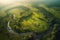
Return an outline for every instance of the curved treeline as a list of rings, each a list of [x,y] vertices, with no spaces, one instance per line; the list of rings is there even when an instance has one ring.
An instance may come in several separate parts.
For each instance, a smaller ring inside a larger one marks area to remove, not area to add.
[[[42,4],[37,4],[35,5],[35,4],[20,5],[23,5],[9,9],[4,12],[7,14],[6,16],[3,17],[0,17],[0,24],[2,24],[0,25],[0,32],[1,32],[0,35],[2,35],[0,36],[1,37],[1,40],[53,40],[54,37],[56,36],[54,35],[57,32],[57,30],[59,30],[60,27],[59,26],[60,26],[60,21],[59,21],[60,20],[59,13],[55,12],[55,10],[54,9],[51,9],[46,6]],[[15,33],[17,33],[17,34],[15,34],[8,31],[8,29],[7,29],[7,25],[9,21],[10,21],[9,25],[12,29],[11,30],[13,30]],[[1,36],[2,36],[2,37]],[[4,37],[5,37],[5,38]],[[3,39],[4,38],[4,39]]]

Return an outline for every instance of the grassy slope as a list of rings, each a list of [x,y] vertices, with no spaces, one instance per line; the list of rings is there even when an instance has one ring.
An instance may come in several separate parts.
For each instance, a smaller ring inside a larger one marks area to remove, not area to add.
[[[1,40],[23,40],[23,38],[21,39],[19,37],[15,37],[15,35],[12,36],[10,34],[3,32],[0,33],[0,38]],[[39,5],[41,7],[44,8],[46,11],[48,11],[53,14],[56,18],[58,18],[58,20],[60,20],[60,16],[59,16],[60,15],[59,12],[57,13],[56,10],[53,9],[51,9],[52,7],[49,8],[43,5]],[[34,16],[36,20],[36,17],[41,17],[41,18],[44,18],[44,16],[42,14],[39,14],[39,15],[38,14],[36,14],[36,12],[33,12],[34,13]],[[39,10],[33,7],[31,7],[31,5],[30,6],[28,5],[26,7],[30,8],[30,10],[37,11]],[[51,32],[51,35],[53,35],[55,30],[55,26],[52,32]],[[50,33],[45,36],[48,38],[46,40],[48,40],[50,38],[50,36],[48,37],[48,36]],[[30,23],[31,20],[29,22],[27,22],[27,24],[29,23],[29,24],[32,24]],[[32,27],[33,30],[35,30],[36,28],[35,29]],[[4,15],[4,13],[1,16]],[[2,13],[2,11],[0,13]],[[23,22],[26,23],[26,22]],[[25,26],[26,24],[24,25]],[[16,13],[17,11],[15,13]],[[2,31],[3,31],[4,29]],[[29,7],[28,6],[29,6]],[[17,14],[16,14],[17,15]],[[39,15],[40,15],[40,16]],[[2,19],[1,19],[2,20]],[[5,21],[5,20],[4,20]],[[2,23],[3,24],[3,23]],[[5,26],[4,26],[5,27]],[[44,39],[45,40],[45,39]],[[50,40],[51,40],[51,39]]]

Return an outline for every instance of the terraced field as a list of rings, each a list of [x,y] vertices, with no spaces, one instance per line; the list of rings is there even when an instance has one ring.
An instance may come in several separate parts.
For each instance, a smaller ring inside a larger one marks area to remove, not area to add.
[[[59,13],[56,9],[55,11],[55,8],[52,8],[47,6],[43,4],[27,4],[25,5],[21,5],[5,10],[4,11],[5,14],[6,12],[5,16],[1,17],[0,18],[1,23],[0,24],[1,24],[0,29],[0,33],[1,31],[0,35],[0,39],[3,40],[53,40],[54,36],[55,38],[55,33],[58,32],[56,31],[60,29],[60,11]],[[1,13],[1,12],[0,11],[0,13]]]

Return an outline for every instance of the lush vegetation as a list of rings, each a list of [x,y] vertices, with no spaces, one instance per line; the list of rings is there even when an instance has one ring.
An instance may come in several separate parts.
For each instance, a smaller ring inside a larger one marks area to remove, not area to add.
[[[5,13],[6,15],[5,16],[2,16],[0,17],[0,40],[30,40],[31,39],[31,40],[53,40],[54,37],[54,35],[57,32],[57,30],[59,30],[59,26],[60,26],[60,16],[59,15],[60,15],[60,12],[56,11],[56,10],[50,7],[48,7],[42,4],[39,4],[39,3],[38,4],[37,3],[36,4],[26,4],[26,5],[21,5],[22,6],[14,7],[14,8],[12,8],[5,11]],[[9,28],[8,28],[8,22],[9,22],[9,26],[10,26],[12,31],[10,31],[8,30]],[[2,13],[2,11],[0,13]],[[13,32],[12,32],[13,31]]]

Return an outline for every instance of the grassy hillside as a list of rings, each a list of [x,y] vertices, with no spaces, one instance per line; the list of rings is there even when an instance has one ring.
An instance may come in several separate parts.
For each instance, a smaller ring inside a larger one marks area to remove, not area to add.
[[[56,9],[54,5],[54,7],[44,4],[40,3],[29,3],[31,4],[20,5],[12,8],[6,9],[8,10],[2,9],[1,8],[0,15],[1,15],[0,20],[0,40],[53,40],[54,36],[55,38],[55,34],[57,31],[58,29],[59,31],[60,27],[59,28],[60,24],[60,12],[58,10],[60,7],[58,9],[56,6]],[[7,6],[7,8],[8,8],[8,7]]]

